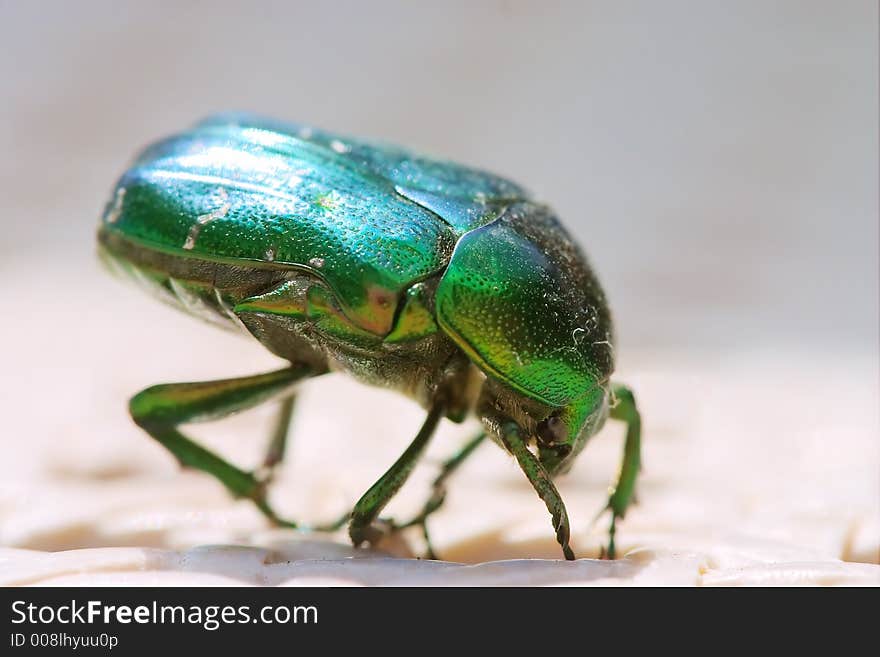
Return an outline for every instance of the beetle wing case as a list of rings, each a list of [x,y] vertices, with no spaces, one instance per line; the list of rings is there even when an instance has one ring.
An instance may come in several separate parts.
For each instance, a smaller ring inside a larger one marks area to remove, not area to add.
[[[603,292],[581,252],[547,207],[524,201],[508,208],[498,219],[461,237],[436,293],[436,312],[441,327],[488,374],[532,398],[552,406],[566,406],[606,380],[613,368],[612,323]]]

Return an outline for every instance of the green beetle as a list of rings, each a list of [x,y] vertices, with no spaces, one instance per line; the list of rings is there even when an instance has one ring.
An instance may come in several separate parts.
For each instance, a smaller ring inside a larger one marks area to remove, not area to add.
[[[272,373],[220,381],[158,385],[142,391],[129,402],[132,419],[185,465],[214,475],[236,496],[250,498],[271,521],[294,528],[301,525],[279,517],[266,499],[272,472],[283,456],[296,383],[335,370],[406,394],[427,409],[427,419],[410,446],[343,519],[324,528],[339,527],[347,521],[353,544],[373,543],[391,530],[420,525],[432,554],[426,520],[444,501],[446,479],[487,436],[512,454],[549,511],[564,557],[573,560],[567,511],[553,483],[610,416],[628,423],[622,467],[607,504],[611,519],[608,555],[613,558],[615,525],[631,501],[640,464],[640,419],[631,391],[608,382],[613,369],[612,324],[604,294],[580,250],[547,206],[534,202],[519,185],[483,171],[420,156],[402,148],[343,137],[317,129],[247,115],[230,114],[211,117],[187,131],[145,148],[117,183],[99,226],[99,252],[110,269],[131,277],[161,297],[191,313],[249,334],[290,365]],[[222,417],[271,399],[283,400],[263,468],[243,471],[190,440],[177,429],[180,424]],[[486,429],[446,462],[421,513],[407,522],[382,521],[378,515],[408,477],[442,417],[461,422],[474,411]]]

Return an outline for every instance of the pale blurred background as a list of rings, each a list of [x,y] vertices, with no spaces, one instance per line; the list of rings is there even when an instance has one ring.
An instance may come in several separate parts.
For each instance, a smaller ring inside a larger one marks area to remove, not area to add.
[[[112,544],[191,544],[138,533],[78,534],[69,528],[17,529],[46,488],[32,482],[91,476],[106,482],[156,467],[175,482],[174,466],[125,417],[125,397],[150,383],[253,373],[276,363],[255,345],[216,333],[108,278],[94,263],[93,231],[111,185],[137,148],[217,110],[246,110],[402,144],[505,174],[553,205],[588,252],[608,292],[617,321],[621,376],[634,382],[646,413],[646,461],[656,489],[675,490],[708,517],[699,500],[746,500],[734,520],[716,520],[720,528],[739,524],[745,507],[787,509],[760,522],[754,536],[782,526],[782,539],[863,561],[876,561],[880,487],[878,395],[878,14],[876,2],[699,2],[319,2],[34,2],[0,0],[0,287],[7,320],[0,326],[2,437],[6,473],[4,545],[55,549]],[[358,430],[359,389],[321,381],[315,396],[340,416],[324,425],[303,401],[302,422],[330,433]],[[361,489],[399,453],[418,425],[419,410],[381,393],[364,392],[402,418],[367,470],[350,490]],[[573,473],[602,491],[620,447],[610,436],[590,463]],[[667,534],[678,536],[691,517],[679,501],[669,501]],[[791,517],[803,512],[835,537],[821,540]],[[585,524],[602,500],[593,493],[577,518]],[[705,498],[686,493],[689,476],[706,483]],[[777,479],[771,495],[755,482]],[[500,550],[478,558],[524,554]],[[535,521],[547,524],[535,502]]]
[[[394,141],[510,175],[553,204],[587,247],[613,300],[624,346],[716,349],[798,341],[818,349],[876,347],[878,308],[877,251],[877,11],[875,2],[544,2],[422,3],[388,2],[20,2],[0,1],[0,58],[4,269],[14,271],[89,258],[90,230],[109,187],[136,147],[221,109],[243,109]]]

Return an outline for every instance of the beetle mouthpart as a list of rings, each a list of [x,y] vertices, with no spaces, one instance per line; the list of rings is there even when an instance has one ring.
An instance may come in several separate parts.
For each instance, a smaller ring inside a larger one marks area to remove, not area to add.
[[[570,448],[566,443],[566,428],[564,422],[560,419],[558,415],[552,415],[538,423],[536,431],[538,442],[545,447],[552,447],[558,445]]]
[[[546,454],[552,455],[553,460],[563,461],[572,453],[572,447],[568,444],[561,444],[545,448],[542,451]]]
[[[539,446],[538,452],[539,460],[551,477],[566,473],[570,468],[572,464],[570,459],[568,458],[572,452],[572,447],[568,444],[562,444],[560,445],[547,447]]]

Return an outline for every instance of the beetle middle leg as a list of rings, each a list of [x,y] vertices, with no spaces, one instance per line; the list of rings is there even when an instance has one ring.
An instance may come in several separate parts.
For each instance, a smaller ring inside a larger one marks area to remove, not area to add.
[[[427,546],[426,559],[438,559],[433,548],[427,525],[427,518],[441,508],[447,495],[446,484],[447,480],[476,449],[486,438],[486,432],[481,432],[465,444],[451,457],[442,463],[440,472],[433,482],[430,496],[419,513],[409,521],[394,526],[395,529],[404,529],[415,526],[420,526]]]
[[[130,414],[136,423],[171,452],[183,466],[201,470],[216,477],[236,496],[251,499],[262,513],[274,523],[295,528],[298,523],[280,518],[267,501],[267,480],[254,473],[242,470],[194,442],[178,431],[177,426],[186,423],[218,419],[249,408],[289,391],[297,383],[306,378],[322,374],[326,370],[303,364],[293,364],[288,368],[254,376],[205,382],[166,384],[150,387],[134,396],[129,403]],[[270,452],[284,442],[277,430]],[[292,409],[292,404],[282,407],[282,416],[289,413]],[[278,425],[286,431],[286,420]]]
[[[364,542],[375,543],[395,527],[391,522],[385,529],[375,524],[378,515],[405,482],[411,473],[444,414],[446,407],[445,403],[438,401],[432,406],[423,425],[414,439],[402,455],[359,500],[352,511],[349,527],[349,534],[354,545],[358,546]]]

